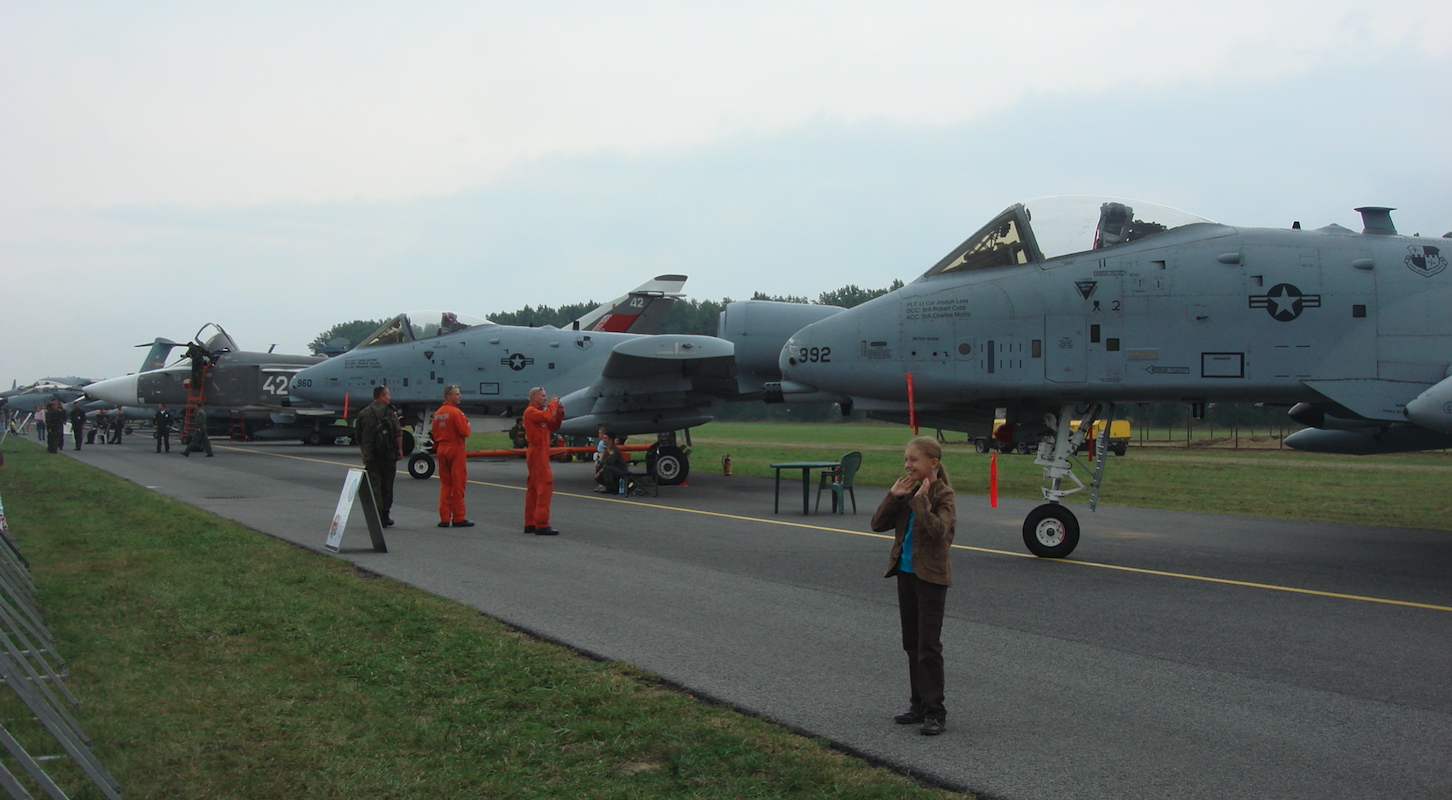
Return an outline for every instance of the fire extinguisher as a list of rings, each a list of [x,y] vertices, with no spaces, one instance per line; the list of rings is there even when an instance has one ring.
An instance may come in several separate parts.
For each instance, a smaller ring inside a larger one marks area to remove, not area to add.
[[[732,463],[730,455],[726,454],[722,460],[723,472],[724,476],[732,476]]]

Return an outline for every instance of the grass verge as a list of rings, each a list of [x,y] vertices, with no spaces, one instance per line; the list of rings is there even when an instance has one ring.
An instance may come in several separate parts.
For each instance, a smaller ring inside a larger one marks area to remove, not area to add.
[[[301,550],[67,458],[49,456],[32,442],[10,440],[0,483],[7,518],[33,568],[48,622],[73,670],[67,684],[85,705],[79,716],[103,763],[123,785],[127,797],[274,798],[586,797],[590,798],[765,797],[922,798],[955,796],[870,765],[764,721],[700,702],[625,664],[595,662],[561,647],[532,639],[458,604],[358,570],[345,561]],[[71,797],[99,797],[87,787]]]

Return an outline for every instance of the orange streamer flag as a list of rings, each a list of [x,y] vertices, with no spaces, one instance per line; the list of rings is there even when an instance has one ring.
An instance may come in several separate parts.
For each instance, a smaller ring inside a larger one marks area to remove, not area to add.
[[[910,371],[906,376],[909,411],[909,422],[913,432],[914,436],[918,436],[918,426],[915,413],[913,383]]]
[[[990,470],[990,483],[989,487],[990,505],[992,508],[996,508],[998,504],[998,474],[996,462],[996,450],[991,453]]]
[[[349,393],[345,391],[345,403],[343,411],[343,418],[345,421],[348,417]]]

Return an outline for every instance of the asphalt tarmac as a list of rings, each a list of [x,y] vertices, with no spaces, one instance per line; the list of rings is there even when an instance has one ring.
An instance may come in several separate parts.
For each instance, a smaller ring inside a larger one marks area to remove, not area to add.
[[[600,657],[631,662],[695,693],[786,725],[938,784],[994,797],[1036,800],[1103,798],[1449,798],[1452,788],[1452,533],[1121,508],[1079,509],[1084,535],[1071,560],[1036,560],[1025,553],[1018,528],[1033,502],[960,496],[954,570],[944,629],[948,716],[946,733],[928,738],[890,719],[908,706],[906,660],[899,646],[894,582],[883,579],[891,540],[868,532],[867,523],[885,489],[858,487],[858,514],[801,516],[798,479],[783,485],[783,513],[772,514],[772,480],[694,472],[688,487],[663,488],[659,500],[593,495],[588,464],[557,464],[553,522],[561,537],[522,534],[524,463],[472,462],[467,500],[474,529],[437,529],[437,480],[415,481],[400,471],[387,554],[373,553],[359,510],[352,515],[340,555],[364,568],[466,604],[519,628]],[[94,446],[66,454],[265,533],[321,552],[346,472],[358,463],[353,448],[215,442],[216,457],[155,455],[151,440],[137,437],[120,446]]]

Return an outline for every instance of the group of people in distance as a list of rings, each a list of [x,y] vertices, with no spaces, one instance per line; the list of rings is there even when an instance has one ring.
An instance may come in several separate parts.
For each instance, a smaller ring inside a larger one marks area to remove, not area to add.
[[[895,531],[885,577],[896,577],[902,645],[909,662],[910,703],[907,710],[894,716],[895,724],[916,725],[923,736],[943,733],[946,723],[944,666],[941,639],[947,591],[952,579],[950,552],[956,525],[955,495],[942,460],[942,449],[934,437],[913,438],[904,450],[904,474],[892,485],[872,516],[870,527],[876,532]],[[557,397],[534,387],[522,421],[527,442],[528,479],[525,504],[524,532],[539,535],[559,534],[549,523],[553,478],[549,457],[551,434],[559,429],[565,413]],[[439,527],[472,527],[475,523],[466,518],[464,496],[467,477],[465,443],[472,430],[459,405],[459,387],[448,386],[443,405],[434,413],[432,425],[440,482]],[[402,456],[401,428],[386,387],[376,387],[373,401],[356,420],[364,462],[385,526],[389,526],[395,463]],[[612,433],[602,426],[596,471],[597,491],[612,492],[628,477],[628,470]]]

